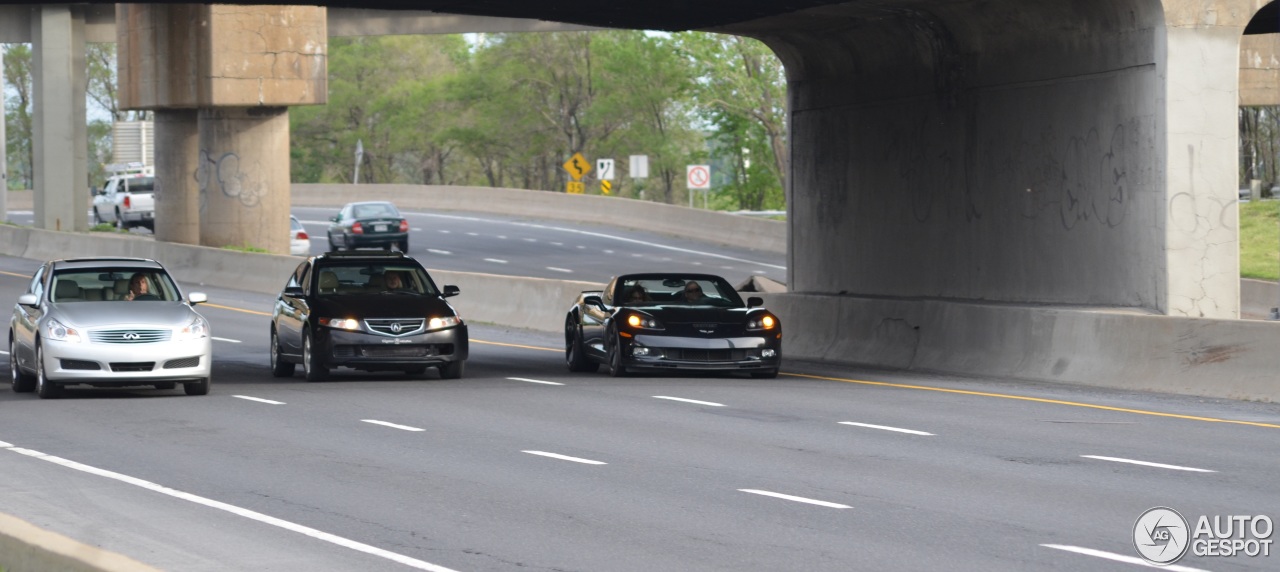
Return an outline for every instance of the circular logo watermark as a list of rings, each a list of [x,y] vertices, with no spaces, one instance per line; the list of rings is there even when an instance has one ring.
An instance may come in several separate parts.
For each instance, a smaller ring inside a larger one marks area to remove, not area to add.
[[[1135,523],[1133,533],[1134,545],[1141,557],[1154,564],[1163,565],[1174,563],[1186,553],[1189,544],[1190,532],[1187,521],[1175,510],[1165,507],[1155,507],[1144,512]]]

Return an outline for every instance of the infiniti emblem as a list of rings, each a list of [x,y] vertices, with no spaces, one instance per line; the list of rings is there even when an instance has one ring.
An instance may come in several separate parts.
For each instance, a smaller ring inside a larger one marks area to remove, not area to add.
[[[126,333],[122,334],[122,338],[128,340],[137,340],[141,337],[138,333],[134,333],[130,332],[131,333]]]
[[[391,323],[390,328],[391,332],[396,333],[400,333],[402,328],[401,324],[397,322],[398,323]]]

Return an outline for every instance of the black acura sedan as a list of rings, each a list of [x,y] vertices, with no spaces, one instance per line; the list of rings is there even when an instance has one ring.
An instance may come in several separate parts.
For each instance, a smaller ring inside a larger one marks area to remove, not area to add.
[[[443,379],[461,378],[469,351],[468,329],[454,308],[444,299],[459,294],[457,286],[447,285],[439,289],[419,262],[398,252],[344,252],[309,257],[290,276],[275,304],[270,328],[270,354],[273,376],[286,377],[293,375],[296,364],[302,364],[307,381],[325,380],[332,368],[345,367],[366,371],[401,371],[411,375],[423,374],[429,367],[436,367]]]
[[[566,362],[570,371],[596,371],[603,363],[611,376],[624,376],[631,370],[695,370],[750,373],[753,377],[776,378],[781,358],[781,324],[777,317],[762,307],[763,301],[755,296],[744,303],[732,286],[718,275],[676,273],[625,274],[613,278],[603,291],[587,291],[580,294],[568,312],[565,324]]]
[[[409,226],[407,221],[391,202],[378,201],[347,203],[338,214],[330,218],[331,223],[327,231],[329,251],[370,247],[375,247],[391,250],[393,246],[404,252],[409,252]]]

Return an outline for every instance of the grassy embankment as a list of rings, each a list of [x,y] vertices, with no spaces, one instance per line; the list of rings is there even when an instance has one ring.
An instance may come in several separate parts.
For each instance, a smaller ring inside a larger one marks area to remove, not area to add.
[[[1280,201],[1262,201],[1256,202],[1240,203],[1240,269],[1242,277],[1274,281],[1280,278],[1280,214]]]

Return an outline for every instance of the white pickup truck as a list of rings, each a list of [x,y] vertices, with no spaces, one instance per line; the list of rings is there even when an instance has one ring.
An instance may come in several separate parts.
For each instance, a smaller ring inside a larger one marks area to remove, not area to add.
[[[95,189],[91,216],[94,224],[112,224],[124,230],[140,226],[154,231],[154,189],[155,181],[153,168],[134,164],[122,166],[112,166],[108,169],[112,174],[100,189]]]

